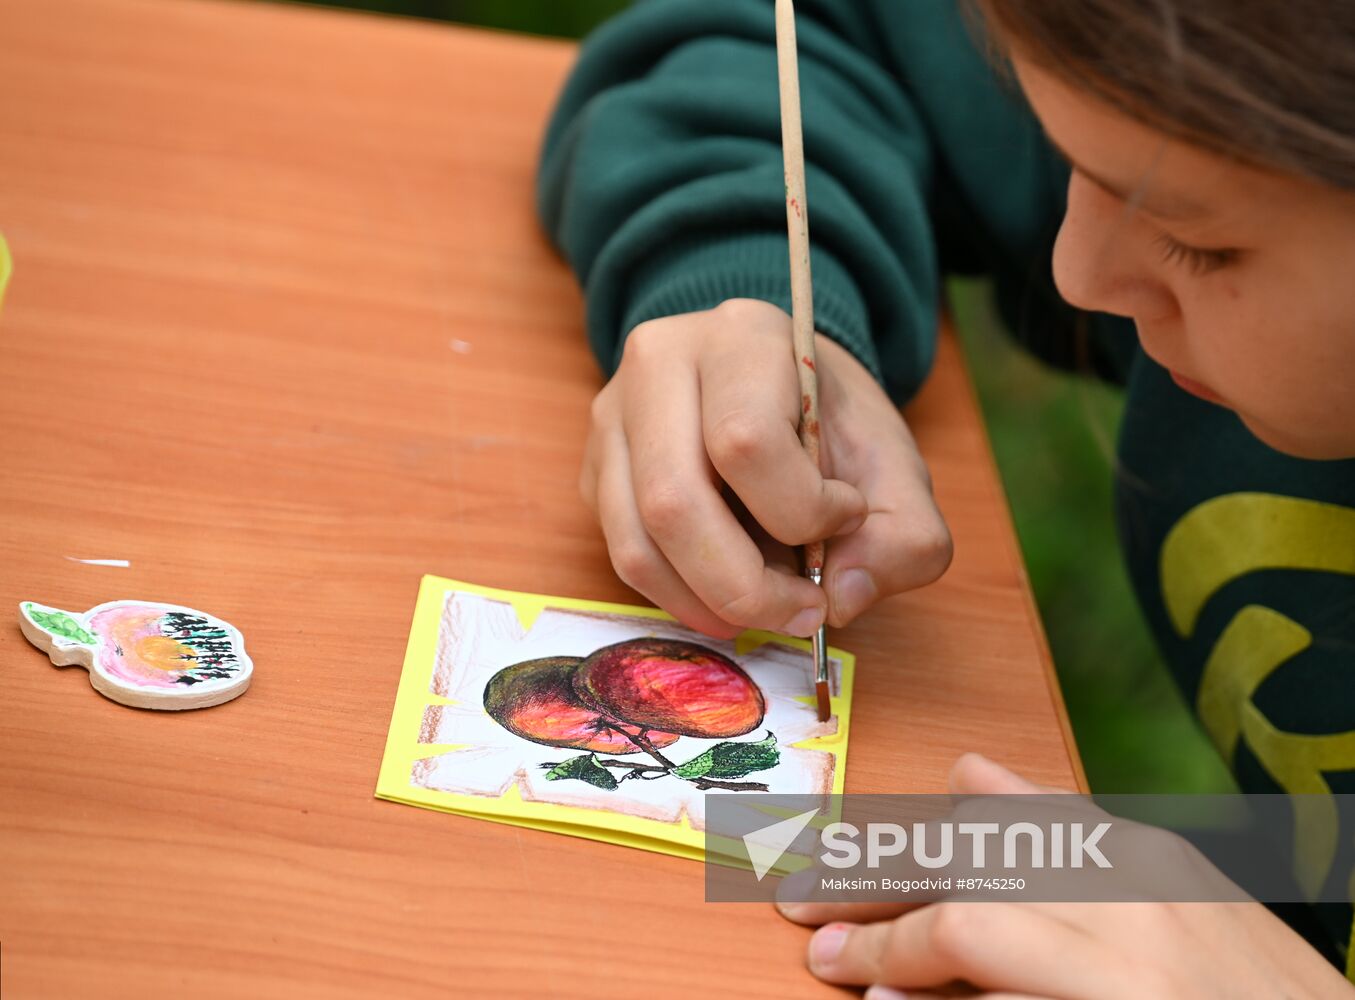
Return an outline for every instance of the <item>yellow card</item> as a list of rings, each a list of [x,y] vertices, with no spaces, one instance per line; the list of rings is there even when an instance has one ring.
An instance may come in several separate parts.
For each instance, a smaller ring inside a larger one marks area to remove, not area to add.
[[[0,305],[3,304],[4,296],[12,271],[12,261],[7,244],[2,234],[0,234]]]
[[[376,792],[377,798],[698,859],[703,855],[706,792],[832,794],[842,792],[849,725],[854,657],[839,649],[828,650],[833,717],[821,724],[816,718],[812,662],[808,642],[753,630],[727,642],[688,630],[657,609],[498,590],[427,575],[422,581]]]

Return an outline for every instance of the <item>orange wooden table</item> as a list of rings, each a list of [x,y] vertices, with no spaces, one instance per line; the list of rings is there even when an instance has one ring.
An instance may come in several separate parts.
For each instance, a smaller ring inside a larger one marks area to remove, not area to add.
[[[0,628],[0,981],[4,997],[98,997],[833,996],[801,967],[807,934],[762,906],[705,904],[700,864],[377,801],[372,795],[420,574],[432,572],[500,587],[629,602],[575,488],[588,404],[601,382],[583,342],[580,294],[534,224],[531,177],[543,121],[575,51],[570,45],[348,13],[206,0],[0,0],[0,224],[16,263],[0,326],[0,606],[12,623]],[[860,656],[848,791],[940,791],[953,758],[976,748],[1042,781],[1072,786],[1080,773],[970,387],[949,337],[925,394],[909,412],[958,543],[955,564],[941,585],[893,600],[833,640]],[[123,708],[95,694],[81,670],[57,670],[19,634],[16,603],[25,598],[77,610],[120,597],[177,602],[212,611],[242,628],[257,667],[244,698],[208,711],[163,715]],[[127,559],[126,569],[72,559]]]

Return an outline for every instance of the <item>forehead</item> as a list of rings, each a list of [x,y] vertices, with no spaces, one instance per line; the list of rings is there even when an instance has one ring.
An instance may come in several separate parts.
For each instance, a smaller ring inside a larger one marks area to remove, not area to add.
[[[1051,141],[1080,172],[1144,212],[1166,219],[1190,221],[1231,215],[1259,196],[1274,197],[1272,186],[1281,179],[1214,152],[1186,143],[1135,119],[1095,95],[1080,90],[1029,59],[1014,53],[1011,60],[1025,94]]]

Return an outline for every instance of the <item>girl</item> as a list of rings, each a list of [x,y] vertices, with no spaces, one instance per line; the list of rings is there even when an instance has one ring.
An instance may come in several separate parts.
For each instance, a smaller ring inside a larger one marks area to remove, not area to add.
[[[1043,359],[1124,382],[1128,398],[1118,451],[1117,518],[1131,580],[1165,657],[1244,790],[1331,794],[1355,785],[1355,461],[1355,230],[1355,6],[1340,0],[985,0],[977,13],[1013,80],[997,80],[956,9],[942,0],[800,0],[798,17],[825,456],[823,476],[799,452],[797,380],[788,348],[789,296],[771,0],[646,0],[586,43],[548,131],[540,179],[540,214],[586,288],[590,339],[611,379],[596,399],[582,480],[621,578],[689,625],[725,638],[751,626],[810,635],[823,620],[841,627],[884,597],[935,580],[948,564],[951,543],[922,462],[896,407],[916,391],[931,362],[941,274],[987,272],[1012,328]],[[1010,996],[1355,995],[1323,956],[1345,967],[1351,908],[1326,907],[1308,943],[1258,905],[938,906],[903,913],[802,907],[787,914],[813,924],[840,917],[811,940],[810,969],[828,981],[916,990],[958,979]],[[992,763],[966,757],[953,775],[961,791],[1022,791],[1032,787]],[[1352,873],[1333,848],[1298,859],[1304,888],[1349,884]],[[796,575],[793,546],[831,536],[823,591]],[[1307,810],[1304,843],[1338,843],[1317,829],[1329,812]]]

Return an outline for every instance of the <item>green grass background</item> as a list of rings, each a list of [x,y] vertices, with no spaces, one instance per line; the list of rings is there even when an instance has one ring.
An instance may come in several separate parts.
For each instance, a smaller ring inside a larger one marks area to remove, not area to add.
[[[982,282],[953,282],[948,291],[980,400],[1091,787],[1098,792],[1190,792],[1231,790],[1232,781],[1176,690],[1141,619],[1121,563],[1114,535],[1111,502],[1113,443],[1122,405],[1119,392],[1087,379],[1051,372],[1012,344],[994,317]],[[547,35],[578,37],[626,5],[626,0],[331,0],[326,6],[347,7]]]

